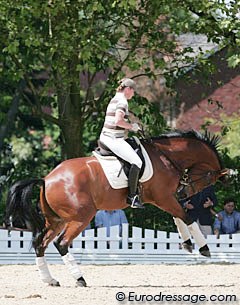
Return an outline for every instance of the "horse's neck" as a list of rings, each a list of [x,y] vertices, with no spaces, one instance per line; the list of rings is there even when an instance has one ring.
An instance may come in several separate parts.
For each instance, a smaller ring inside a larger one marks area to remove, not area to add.
[[[156,142],[154,145],[158,154],[163,155],[171,161],[172,161],[173,165],[179,169],[184,169],[193,166],[193,164],[198,163],[200,162],[201,156],[197,151],[196,146],[192,145],[188,145],[189,143],[185,140],[187,139],[182,139],[177,141],[173,138],[174,139],[170,139]],[[199,150],[201,145],[201,143],[198,147]]]

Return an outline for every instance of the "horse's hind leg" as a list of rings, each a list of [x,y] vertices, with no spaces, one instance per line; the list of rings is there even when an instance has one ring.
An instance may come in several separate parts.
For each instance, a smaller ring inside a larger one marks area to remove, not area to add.
[[[59,236],[54,242],[54,244],[58,250],[61,256],[64,263],[67,267],[70,273],[73,277],[73,278],[77,280],[77,285],[81,287],[86,287],[87,285],[85,280],[72,254],[68,252],[68,249],[70,245],[74,238],[78,236],[84,229],[90,221],[90,218],[88,222],[88,220],[83,221],[77,220],[79,221],[72,221],[68,223],[67,224],[63,231]],[[91,217],[92,218],[94,214],[92,214]]]
[[[52,286],[60,286],[59,282],[53,278],[51,274],[50,273],[46,260],[44,256],[45,251],[48,245],[59,233],[62,229],[64,225],[63,223],[58,222],[51,225],[47,225],[45,229],[37,236],[35,238],[33,242],[33,244],[36,254],[36,265],[37,265],[40,277],[43,282],[48,284]]]

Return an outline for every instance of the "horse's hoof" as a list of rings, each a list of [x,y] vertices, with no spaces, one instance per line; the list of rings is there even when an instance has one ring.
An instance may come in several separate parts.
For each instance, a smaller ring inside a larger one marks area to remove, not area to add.
[[[204,246],[199,249],[200,254],[206,257],[209,257],[210,259],[211,255],[211,254],[207,245]]]
[[[193,249],[193,246],[184,242],[182,244],[182,248],[187,251],[187,252],[192,253]]]
[[[77,281],[77,286],[80,287],[86,287],[87,286],[86,282],[82,276],[81,279],[80,277]]]
[[[60,287],[60,283],[56,280],[54,279],[53,278],[49,284],[51,286],[56,287]]]
[[[191,239],[187,239],[189,240],[185,240],[182,244],[182,248],[187,251],[187,252],[192,253],[193,247],[193,245]]]

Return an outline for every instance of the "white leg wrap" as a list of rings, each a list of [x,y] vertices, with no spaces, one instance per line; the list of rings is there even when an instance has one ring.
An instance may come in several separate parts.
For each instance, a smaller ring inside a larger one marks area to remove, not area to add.
[[[45,259],[45,257],[36,257],[36,264],[38,268],[41,280],[45,283],[51,284],[55,281],[52,277],[49,271],[47,263]]]
[[[187,225],[179,218],[174,218],[174,221],[177,227],[179,234],[183,241],[185,241],[191,239],[191,236]]]
[[[62,256],[62,259],[64,263],[68,268],[71,275],[77,280],[81,277],[82,277],[82,273],[81,273],[76,261],[75,260],[72,254],[68,253],[66,255]]]
[[[192,223],[192,224],[188,226],[189,230],[193,237],[195,241],[199,248],[200,248],[207,244],[206,240],[203,235],[197,223],[195,222]]]

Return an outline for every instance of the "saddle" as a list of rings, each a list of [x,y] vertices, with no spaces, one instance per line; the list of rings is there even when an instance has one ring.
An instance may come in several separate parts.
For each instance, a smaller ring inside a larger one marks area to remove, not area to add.
[[[95,154],[96,153],[103,157],[116,157],[119,161],[121,164],[121,169],[119,170],[124,170],[125,175],[128,177],[131,164],[125,160],[124,160],[115,154],[106,146],[100,141],[98,141],[98,146],[95,150]],[[142,176],[146,165],[144,156],[141,148],[139,139],[136,137],[132,137],[127,139],[126,140],[126,141],[135,151],[138,155],[142,161],[142,166],[139,175],[139,180]]]

